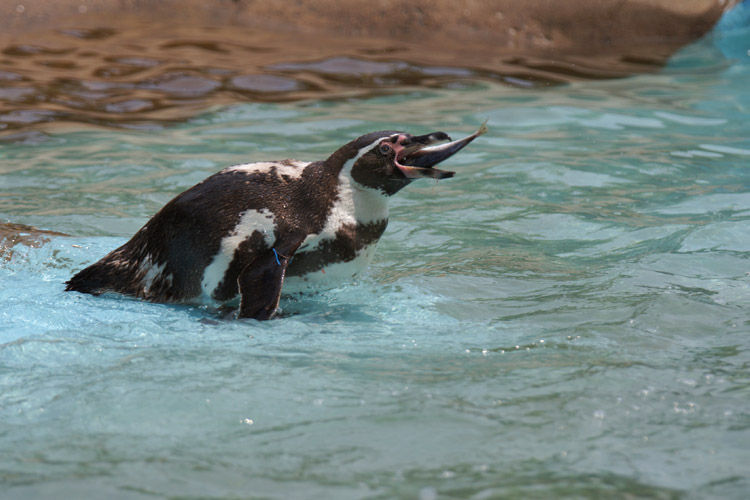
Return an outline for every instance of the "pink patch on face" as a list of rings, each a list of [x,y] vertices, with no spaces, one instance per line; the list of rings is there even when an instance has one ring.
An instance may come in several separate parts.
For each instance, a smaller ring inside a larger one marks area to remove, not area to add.
[[[407,136],[403,134],[400,134],[396,137],[392,137],[381,142],[381,145],[385,144],[391,147],[395,151],[396,155],[396,163],[398,163],[399,158],[400,160],[401,153],[404,149],[401,143],[406,140],[407,140]]]
[[[402,153],[406,148],[401,144],[408,139],[407,135],[399,134],[398,136],[392,137],[379,143],[381,146],[386,145],[392,148],[396,154],[394,161],[395,165],[407,178],[416,178],[423,177],[421,170],[416,168],[402,165],[398,162],[402,158]]]

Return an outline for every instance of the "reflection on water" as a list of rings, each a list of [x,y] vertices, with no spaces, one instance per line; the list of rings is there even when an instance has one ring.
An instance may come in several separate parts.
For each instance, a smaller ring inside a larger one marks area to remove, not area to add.
[[[373,39],[267,32],[236,28],[171,28],[168,32],[149,30],[143,27],[116,29],[103,27],[94,29],[64,29],[20,42],[13,38],[0,48],[0,133],[32,127],[38,124],[80,123],[126,127],[152,127],[161,122],[184,119],[209,105],[238,101],[284,101],[372,95],[394,89],[459,87],[471,82],[491,80],[522,88],[537,88],[579,79],[615,78],[633,73],[654,71],[675,47],[653,47],[639,55],[636,50],[615,56],[563,57],[548,58],[507,52],[492,46],[465,46],[439,50],[414,44]]]
[[[0,222],[0,262],[9,262],[13,256],[13,247],[19,244],[31,247],[39,247],[45,243],[49,242],[51,237],[58,236],[64,236],[64,234],[58,232],[43,230],[30,226],[20,224],[5,222]]]

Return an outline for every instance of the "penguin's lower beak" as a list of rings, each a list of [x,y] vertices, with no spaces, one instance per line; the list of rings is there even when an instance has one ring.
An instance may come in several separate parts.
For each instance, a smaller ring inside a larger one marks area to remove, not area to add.
[[[436,144],[451,138],[443,132],[436,132],[422,136],[411,137],[408,143],[402,143],[403,148],[399,153],[396,165],[405,176],[410,179],[425,178],[443,179],[453,177],[455,173],[434,168],[434,166],[450,157],[462,149],[476,138],[487,132],[486,121],[476,132],[462,139],[441,144]]]

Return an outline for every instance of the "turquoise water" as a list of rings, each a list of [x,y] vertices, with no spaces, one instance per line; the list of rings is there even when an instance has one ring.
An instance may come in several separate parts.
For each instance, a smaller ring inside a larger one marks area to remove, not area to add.
[[[322,499],[665,498],[744,498],[750,490],[750,153],[748,31],[726,23],[724,31],[682,51],[664,71],[620,80],[581,82],[555,88],[519,90],[489,82],[465,81],[443,90],[408,89],[377,98],[283,104],[245,104],[211,110],[179,126],[130,131],[85,129],[29,134],[25,141],[0,144],[0,219],[67,234],[34,246],[18,244],[0,254],[0,486],[3,498],[318,498]],[[491,131],[450,161],[457,177],[436,183],[421,180],[393,198],[391,222],[369,271],[355,282],[322,294],[282,299],[283,318],[267,322],[223,320],[210,309],[63,293],[63,281],[123,242],[171,197],[228,164],[287,157],[319,159],[357,135],[385,127],[419,133],[442,129],[457,137],[471,132],[486,119]]]

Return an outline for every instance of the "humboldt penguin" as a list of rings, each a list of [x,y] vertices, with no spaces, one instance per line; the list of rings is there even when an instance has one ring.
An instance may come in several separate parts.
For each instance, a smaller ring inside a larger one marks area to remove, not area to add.
[[[238,317],[264,320],[273,317],[277,310],[285,281],[312,285],[350,278],[365,268],[372,260],[376,244],[388,225],[388,198],[418,178],[445,179],[455,173],[434,168],[488,130],[483,126],[473,134],[453,142],[444,131],[416,136],[396,131],[379,131],[366,134],[344,145],[323,161],[306,162],[287,160],[242,164],[224,169],[178,195],[153,216],[128,242],[73,276],[66,284],[66,290],[97,295],[112,292],[156,302],[194,302],[230,304],[239,296]]]

